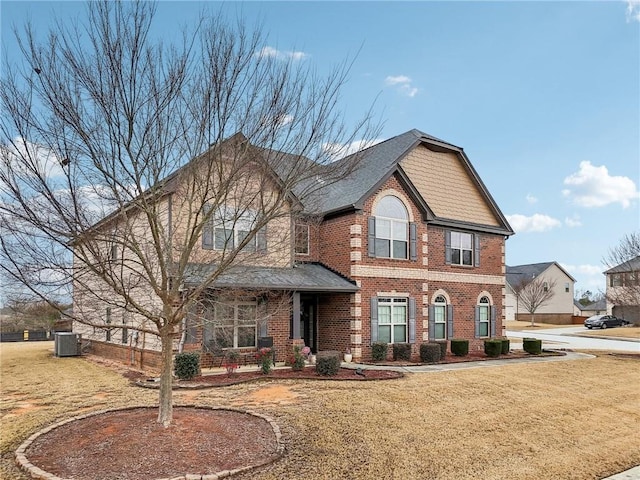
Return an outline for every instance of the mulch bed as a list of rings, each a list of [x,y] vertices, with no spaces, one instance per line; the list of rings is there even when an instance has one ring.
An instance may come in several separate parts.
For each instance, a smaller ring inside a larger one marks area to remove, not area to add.
[[[254,371],[229,374],[211,374],[199,376],[187,381],[177,379],[173,388],[198,388],[221,387],[254,381],[271,380],[303,379],[308,380],[355,381],[365,381],[393,379],[404,377],[404,373],[386,370],[367,370],[361,373],[365,375],[359,375],[352,369],[340,368],[336,376],[323,376],[318,374],[313,367],[307,367],[302,370],[297,371],[290,368],[272,370],[269,374],[265,375],[258,370]],[[133,380],[137,385],[149,388],[158,388],[158,383],[153,379],[134,378],[130,375],[124,375]]]
[[[294,370],[290,368],[280,369],[275,369],[266,375],[261,373],[257,367],[255,371],[227,374],[209,374],[199,376],[187,381],[177,379],[173,388],[183,388],[194,389],[214,387],[221,387],[256,381],[269,380],[303,379],[308,380],[357,381],[368,381],[394,379],[403,377],[404,373],[388,370],[377,370],[365,369],[360,376],[354,369],[340,368],[336,376],[323,376],[317,373],[314,367],[306,367],[301,370]],[[444,360],[432,365],[493,360],[505,360],[532,357],[532,355],[522,351],[515,351],[497,358],[489,357],[482,352],[470,352],[467,356],[461,357],[448,354]],[[123,374],[137,385],[148,388],[159,388],[158,382],[154,379],[146,378],[142,372],[127,371]],[[376,362],[375,365],[392,367],[417,366],[423,364],[403,361]],[[537,357],[565,355],[564,353],[552,351],[544,351]]]
[[[62,425],[38,437],[25,452],[30,462],[42,469],[59,477],[77,480],[143,480],[183,476],[187,474],[205,475],[244,467],[261,465],[276,460],[280,455],[273,428],[265,419],[235,410],[180,407],[174,407],[172,424],[166,428],[156,422],[158,412],[157,408],[139,408],[112,411],[88,417]]]

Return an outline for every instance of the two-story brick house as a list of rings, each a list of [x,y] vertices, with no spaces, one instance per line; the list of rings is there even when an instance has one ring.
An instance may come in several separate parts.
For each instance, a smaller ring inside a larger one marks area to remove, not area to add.
[[[268,226],[264,235],[257,235],[253,251],[264,251],[261,261],[232,268],[218,277],[209,290],[212,305],[193,309],[184,325],[184,332],[176,332],[176,348],[210,351],[212,346],[250,351],[257,349],[261,338],[272,338],[279,360],[297,344],[305,343],[313,350],[351,350],[356,361],[370,359],[373,342],[410,343],[417,359],[421,342],[459,338],[469,339],[471,349],[480,349],[485,338],[502,335],[505,288],[505,239],[514,233],[462,149],[413,129],[358,153],[361,163],[355,173],[327,186],[310,202],[287,217],[288,225]],[[243,233],[213,227],[202,232],[202,248],[222,251],[231,234],[240,237]],[[199,263],[182,287],[193,289],[216,263]],[[102,344],[110,342],[86,329],[82,333]],[[278,243],[271,240],[274,231],[284,232]],[[113,356],[124,356],[115,349],[101,349]],[[272,245],[283,251],[273,257]],[[135,331],[135,323],[127,326]]]

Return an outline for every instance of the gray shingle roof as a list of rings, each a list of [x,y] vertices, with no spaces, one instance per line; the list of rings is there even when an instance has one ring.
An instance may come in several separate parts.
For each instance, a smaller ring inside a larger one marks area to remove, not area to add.
[[[640,271],[640,256],[636,256],[638,257],[633,258],[614,267],[604,272],[605,274],[618,273],[632,272],[636,271]]]
[[[303,263],[291,268],[283,268],[248,266],[239,266],[231,267],[220,275],[213,283],[212,288],[233,288],[255,290],[274,290],[346,293],[356,292],[359,288],[354,283],[321,265],[312,263]],[[214,264],[193,264],[188,266],[185,275],[185,286],[197,285],[217,268]]]
[[[513,287],[517,286],[521,281],[530,281],[541,274],[554,264],[572,280],[575,282],[575,279],[564,270],[556,261],[552,262],[547,262],[532,264],[513,266],[506,266],[506,277],[507,283]]]
[[[455,146],[437,138],[426,134],[416,129],[407,132],[372,146],[345,158],[339,161],[344,162],[351,161],[354,155],[360,156],[359,167],[352,175],[332,184],[323,189],[322,196],[322,213],[328,213],[341,210],[350,207],[356,206],[371,189],[392,170],[395,170],[397,163],[412,146],[422,139],[435,141],[456,148]]]

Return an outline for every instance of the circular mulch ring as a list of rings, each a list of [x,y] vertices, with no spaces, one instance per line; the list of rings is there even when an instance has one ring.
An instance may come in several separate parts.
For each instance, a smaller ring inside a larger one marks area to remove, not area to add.
[[[61,422],[32,435],[16,452],[17,463],[35,478],[71,478],[78,480],[152,480],[163,478],[184,478],[188,475],[196,475],[206,480],[221,478],[270,463],[280,458],[284,450],[279,428],[272,419],[256,413],[226,408],[175,406],[173,412],[173,422],[167,429],[157,423],[157,408],[139,407],[97,412]]]

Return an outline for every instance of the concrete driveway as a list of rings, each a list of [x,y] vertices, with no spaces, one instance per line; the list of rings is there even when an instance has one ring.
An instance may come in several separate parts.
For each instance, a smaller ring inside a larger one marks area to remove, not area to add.
[[[577,326],[575,327],[541,329],[534,332],[526,331],[513,331],[507,330],[506,334],[510,339],[525,338],[535,338],[543,340],[543,348],[558,348],[634,352],[640,353],[640,340],[632,339],[621,339],[601,338],[606,336],[607,330],[598,330],[601,334],[597,337],[582,337],[575,334],[589,331],[583,326]],[[517,341],[512,342],[511,348],[523,348]]]

